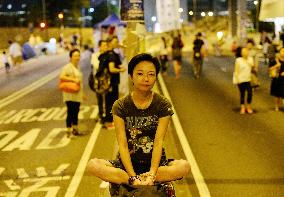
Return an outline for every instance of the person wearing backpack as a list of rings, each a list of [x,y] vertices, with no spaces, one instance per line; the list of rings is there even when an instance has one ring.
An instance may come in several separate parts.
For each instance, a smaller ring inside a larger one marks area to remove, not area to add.
[[[199,31],[196,35],[196,37],[193,43],[193,70],[194,76],[195,78],[199,78],[201,74],[202,70],[203,59],[204,57],[204,42],[201,37],[202,35]]]
[[[105,76],[102,76],[102,70],[101,72],[103,62],[107,55],[108,47],[108,42],[105,40],[100,40],[98,43],[99,49],[98,51],[93,53],[91,59],[92,70],[89,76],[89,86],[96,94],[98,104],[99,112],[98,117],[99,115],[99,122],[104,125],[105,113],[105,94],[107,93],[108,89],[107,85],[103,85],[100,79],[105,78]]]
[[[110,88],[106,95],[105,96],[105,101],[106,101],[105,105],[106,109],[105,126],[108,129],[114,129],[113,118],[112,114],[111,113],[111,109],[113,104],[119,97],[119,89],[120,77],[120,73],[125,71],[126,69],[121,65],[122,63],[119,54],[113,50],[117,47],[118,41],[117,37],[112,37],[109,41],[109,50],[106,54],[106,56],[102,59],[99,60],[104,62],[102,64],[104,68],[107,68],[108,73],[110,76]]]

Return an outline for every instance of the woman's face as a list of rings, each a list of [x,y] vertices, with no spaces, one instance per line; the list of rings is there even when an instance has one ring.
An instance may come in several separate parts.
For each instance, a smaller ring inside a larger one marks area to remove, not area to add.
[[[75,65],[79,65],[78,64],[80,60],[80,53],[77,51],[76,51],[72,54],[71,58],[71,62]]]
[[[248,49],[246,48],[242,48],[241,55],[241,56],[246,58],[247,56],[248,58]]]
[[[108,43],[106,42],[102,42],[99,48],[100,48],[100,52],[103,53],[107,51],[108,49]]]
[[[132,79],[134,88],[135,88],[142,91],[150,91],[153,87],[155,83],[156,79],[156,69],[153,63],[148,61],[143,61],[139,63],[136,66],[133,71],[133,76],[130,78]]]

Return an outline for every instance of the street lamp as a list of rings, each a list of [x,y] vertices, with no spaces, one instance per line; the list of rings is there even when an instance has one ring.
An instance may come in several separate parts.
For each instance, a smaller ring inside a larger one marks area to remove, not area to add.
[[[208,16],[213,16],[214,14],[211,10],[209,13],[208,11]]]
[[[258,1],[256,0],[253,2],[255,6],[256,5],[258,4]]]
[[[201,12],[201,16],[204,17],[205,17],[206,13],[205,15],[205,12]]]
[[[59,13],[58,16],[58,17],[60,21],[60,28],[63,29],[64,27],[63,23],[64,15],[63,13]]]
[[[189,15],[192,16],[193,15],[193,11],[189,11]]]
[[[40,28],[43,29],[46,27],[46,23],[44,22],[40,22]]]
[[[183,11],[183,8],[179,8],[178,11],[180,13],[184,12]]]
[[[155,22],[157,20],[156,16],[152,16],[151,18],[152,22]]]

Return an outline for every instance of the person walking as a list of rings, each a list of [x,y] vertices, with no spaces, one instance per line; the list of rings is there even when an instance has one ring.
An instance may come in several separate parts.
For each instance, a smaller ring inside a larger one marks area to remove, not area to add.
[[[95,158],[89,161],[87,168],[91,174],[105,181],[115,184],[125,184],[133,187],[141,185],[154,185],[154,183],[162,183],[176,180],[182,178],[188,174],[190,169],[189,163],[185,160],[173,160],[167,159],[163,145],[164,139],[171,117],[174,113],[170,102],[164,97],[152,91],[152,89],[157,79],[160,67],[158,59],[153,57],[149,54],[138,54],[131,59],[128,66],[128,70],[133,86],[133,91],[128,95],[116,101],[111,109],[114,116],[116,135],[119,147],[119,152],[116,160],[107,160]],[[111,189],[113,195],[115,191]]]
[[[202,35],[199,31],[196,35],[196,37],[193,43],[193,70],[194,76],[195,78],[199,78],[202,72],[202,68],[204,55],[204,46],[205,48],[204,41],[202,39]]]
[[[181,67],[182,63],[182,49],[184,45],[181,38],[181,34],[177,33],[179,34],[173,38],[172,48],[172,52],[173,66],[175,74],[175,78],[178,79],[180,78]]]
[[[233,83],[238,85],[238,86],[240,93],[240,103],[241,105],[240,114],[245,114],[246,112],[250,114],[254,113],[251,107],[252,98],[253,94],[252,95],[251,77],[251,72],[254,66],[253,60],[252,57],[248,57],[248,49],[245,47],[238,47],[236,53],[235,67],[234,70]],[[247,93],[247,97],[246,102],[244,101]]]
[[[269,70],[271,74],[270,75],[272,78],[271,83],[270,94],[275,97],[275,111],[279,111],[279,106],[281,105],[281,101],[284,97],[284,48],[282,47],[279,52],[279,55],[273,60],[275,61],[271,61],[269,65]]]
[[[62,81],[69,81],[74,82],[80,85],[80,89],[78,92],[72,93],[64,92],[63,90],[63,100],[66,104],[67,110],[66,124],[67,130],[67,137],[72,137],[72,133],[74,135],[80,135],[80,133],[78,130],[78,114],[80,109],[80,105],[83,100],[83,75],[80,69],[79,60],[80,62],[80,50],[78,49],[74,49],[69,52],[70,62],[63,67],[60,74],[59,79]]]

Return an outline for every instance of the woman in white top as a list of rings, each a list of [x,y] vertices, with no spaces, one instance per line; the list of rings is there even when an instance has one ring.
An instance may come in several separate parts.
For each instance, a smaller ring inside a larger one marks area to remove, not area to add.
[[[76,83],[80,84],[80,89],[79,91],[75,93],[71,93],[63,92],[63,102],[65,102],[67,107],[67,116],[66,120],[67,132],[67,137],[71,137],[72,133],[74,135],[79,135],[78,128],[78,115],[80,107],[80,105],[83,100],[83,78],[82,73],[80,69],[79,63],[80,59],[80,53],[79,49],[74,49],[70,51],[69,55],[70,59],[70,63],[66,64],[62,69],[60,75],[60,80],[65,81],[72,81]]]
[[[240,103],[241,105],[240,114],[245,114],[246,112],[250,114],[254,113],[253,112],[252,107],[251,109],[252,95],[252,88],[250,83],[251,79],[251,72],[252,68],[254,65],[253,59],[252,58],[248,56],[248,49],[245,47],[238,47],[237,49],[236,56],[234,74],[235,82],[238,86],[240,93]],[[245,104],[245,97],[247,93],[247,99]]]

